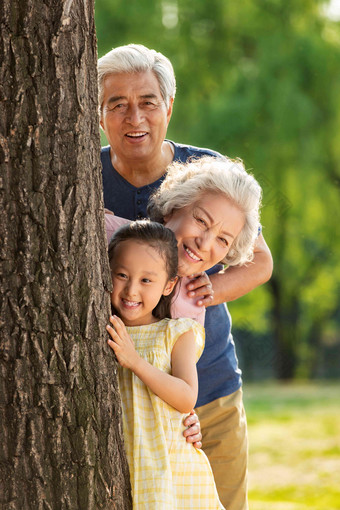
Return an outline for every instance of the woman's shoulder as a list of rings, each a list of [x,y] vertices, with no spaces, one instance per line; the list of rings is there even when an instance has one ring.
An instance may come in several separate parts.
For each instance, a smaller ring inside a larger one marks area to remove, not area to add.
[[[105,228],[107,237],[107,241],[109,244],[110,239],[117,229],[125,224],[130,222],[130,220],[117,216],[109,210],[105,209]]]
[[[187,294],[186,286],[190,280],[188,277],[182,277],[177,287],[176,293],[172,300],[171,307],[171,313],[173,318],[178,318],[189,317],[196,320],[202,325],[204,325],[205,315],[205,307],[201,307],[196,305],[197,298],[189,298]]]

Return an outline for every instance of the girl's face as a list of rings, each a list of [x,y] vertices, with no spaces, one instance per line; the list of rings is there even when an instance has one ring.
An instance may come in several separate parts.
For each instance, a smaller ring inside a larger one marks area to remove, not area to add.
[[[138,326],[152,323],[159,320],[152,316],[152,311],[158,303],[162,295],[169,295],[175,285],[176,281],[169,281],[164,258],[152,247],[147,244],[133,240],[127,240],[122,242],[115,248],[114,257],[111,264],[113,288],[111,295],[111,302],[116,311],[117,315],[121,318],[126,326]]]
[[[207,192],[199,197],[190,205],[174,211],[164,218],[164,224],[174,232],[178,243],[178,254],[179,262],[178,275],[187,276],[209,269],[222,260],[228,253],[234,240],[241,231],[245,222],[244,215],[237,206],[222,194]]]

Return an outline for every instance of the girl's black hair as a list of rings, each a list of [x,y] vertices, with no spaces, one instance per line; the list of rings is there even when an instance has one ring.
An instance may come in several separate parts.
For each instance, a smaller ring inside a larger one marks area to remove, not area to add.
[[[169,280],[173,280],[177,276],[178,266],[178,254],[177,241],[173,232],[159,223],[146,220],[136,220],[117,229],[110,241],[108,250],[110,266],[111,266],[116,247],[122,242],[128,240],[135,240],[153,247],[164,259],[167,275]],[[176,285],[172,292],[167,296],[162,295],[160,300],[152,312],[153,316],[159,319],[167,318],[171,318],[171,312],[170,310],[172,298],[174,294]],[[111,312],[115,313],[114,308]]]

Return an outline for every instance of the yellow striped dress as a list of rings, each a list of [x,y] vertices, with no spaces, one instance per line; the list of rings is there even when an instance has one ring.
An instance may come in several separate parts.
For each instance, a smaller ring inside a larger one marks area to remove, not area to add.
[[[218,497],[209,461],[203,451],[195,449],[191,444],[187,443],[182,435],[184,429],[183,422],[184,415],[156,396],[131,370],[119,367],[119,383],[122,400],[124,437],[129,465],[134,509],[143,510],[211,510],[224,509]],[[197,361],[202,353],[204,346],[204,328],[192,319],[182,318],[180,319],[164,319],[151,325],[127,327],[128,332],[133,340],[137,351],[144,359],[164,372],[171,373],[171,354],[174,344],[181,335],[190,329],[194,330],[197,347]]]

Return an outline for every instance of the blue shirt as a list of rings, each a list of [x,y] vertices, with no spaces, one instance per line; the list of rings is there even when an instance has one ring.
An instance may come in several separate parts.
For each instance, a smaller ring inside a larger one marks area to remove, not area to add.
[[[227,396],[239,389],[242,383],[241,375],[236,354],[235,346],[231,332],[231,318],[225,303],[207,308],[205,321],[206,341],[203,353],[197,365],[199,385],[199,392],[196,407],[201,406],[221,397]],[[165,175],[153,183],[139,188],[135,187],[126,181],[113,167],[110,158],[110,146],[102,148],[101,152],[102,170],[104,194],[104,206],[119,216],[132,220],[145,217],[148,200],[151,193],[159,187]],[[221,157],[219,153],[207,149],[175,143],[168,140],[174,147],[174,161],[186,162],[191,157],[200,157],[206,155]],[[206,272],[211,275],[221,270],[223,265],[217,265]]]

